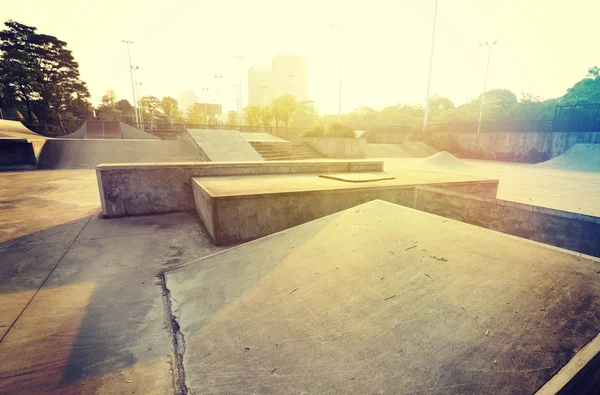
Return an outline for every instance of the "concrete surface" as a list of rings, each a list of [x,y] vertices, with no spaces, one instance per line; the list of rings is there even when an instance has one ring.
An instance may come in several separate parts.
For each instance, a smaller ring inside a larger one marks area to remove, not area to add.
[[[197,148],[201,153],[201,155],[209,161],[262,161],[264,160],[254,149],[239,131],[235,130],[217,130],[195,129],[188,129],[189,140],[195,142]]]
[[[170,293],[180,339],[186,340],[180,351],[188,387],[195,393],[291,393],[532,394],[598,334],[600,326],[600,293],[599,262],[554,248],[455,221],[382,202],[371,202],[217,254],[168,272],[166,283]]]
[[[511,201],[600,217],[600,199],[595,198],[600,195],[600,174],[543,168],[530,164],[468,160],[462,160],[471,167],[463,173],[474,177],[500,179],[497,198]],[[422,169],[420,159],[385,158],[384,160],[386,173],[393,174]],[[456,173],[456,169],[446,169],[439,167],[428,171]]]
[[[242,132],[242,136],[248,141],[281,141],[283,142],[287,141],[280,138],[271,134],[263,132]]]
[[[415,204],[413,208],[438,215],[502,232],[593,256],[600,257],[600,218],[586,215],[539,207],[535,206],[455,192],[439,188],[419,187],[416,190]]]
[[[87,120],[85,120],[77,131],[62,137],[69,139],[148,139],[159,140],[159,138],[151,134],[119,121]]]
[[[366,140],[357,138],[322,137],[304,137],[300,140],[308,144],[325,157],[330,158],[366,158],[367,156]]]
[[[434,154],[438,151],[431,146],[419,141],[404,141],[399,144],[386,144],[368,143],[366,146],[366,158],[425,158]]]
[[[116,216],[149,214],[194,209],[191,181],[192,177],[270,174],[282,174],[363,171],[382,171],[383,161],[318,161],[228,162],[148,164],[130,164],[102,165],[97,167],[97,177],[102,204],[103,214],[110,217]]]
[[[33,146],[27,139],[15,138],[6,138],[0,137],[0,170],[11,169],[31,169],[35,168],[37,164]]]
[[[94,172],[89,170],[64,170],[9,173],[0,173],[0,333],[0,394],[175,394],[173,344],[166,322],[162,284],[156,276],[165,268],[183,263],[217,251],[194,213],[185,213],[106,220],[99,216],[100,207]]]
[[[0,137],[18,138],[33,139],[46,139],[46,137],[40,135],[34,132],[29,129],[19,121],[15,121],[0,119]]]
[[[251,240],[283,230],[375,199],[379,199],[407,206],[415,206],[415,185],[435,185],[441,188],[449,188],[466,193],[496,197],[497,181],[476,179],[465,176],[437,173],[413,172],[401,174],[398,179],[375,181],[364,183],[353,183],[323,177],[317,174],[278,175],[213,177],[194,178],[192,183],[196,209],[216,245],[222,245]],[[366,173],[355,173],[360,176]]]
[[[204,161],[190,144],[184,141],[140,140],[103,139],[97,140],[89,139],[52,139],[45,142],[39,155],[38,168],[43,169],[91,169],[102,163],[122,163],[165,162]]]
[[[564,153],[563,154],[548,161],[537,164],[538,167],[565,170],[588,172],[600,172],[600,140],[598,144],[575,144]]]

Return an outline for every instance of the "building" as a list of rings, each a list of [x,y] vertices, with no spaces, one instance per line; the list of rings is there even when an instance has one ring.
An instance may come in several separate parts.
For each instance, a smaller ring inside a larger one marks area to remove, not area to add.
[[[183,115],[184,116],[185,116],[189,107],[194,105],[198,100],[197,96],[195,95],[193,91],[189,90],[180,93],[179,98],[179,109]]]
[[[287,54],[279,54],[273,58],[271,68],[264,66],[253,66],[248,69],[248,101],[249,105],[265,105],[275,98],[288,94],[294,95],[297,101],[307,100],[307,61],[305,57]]]
[[[248,105],[265,105],[271,101],[270,89],[271,85],[272,73],[270,68],[263,66],[251,66],[248,71]]]
[[[272,81],[273,91],[272,89],[273,99],[287,94],[294,95],[297,101],[307,100],[307,61],[305,57],[288,54],[278,54],[272,61]]]

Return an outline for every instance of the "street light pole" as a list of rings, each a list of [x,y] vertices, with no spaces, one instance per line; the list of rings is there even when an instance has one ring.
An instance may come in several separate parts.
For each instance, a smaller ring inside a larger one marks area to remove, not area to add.
[[[480,130],[484,105],[484,102],[486,91],[488,74],[491,54],[491,51],[497,42],[498,41],[494,41],[490,46],[486,40],[485,45],[481,44],[480,43],[479,47],[484,47],[484,46],[488,48],[488,55],[487,59],[485,75],[484,80],[483,91],[481,97],[478,125],[477,128],[477,133],[480,133]]]
[[[429,112],[429,102],[431,82],[433,61],[434,49],[437,16],[438,0],[435,0],[434,11],[432,34],[429,67],[428,78],[426,96],[424,112],[423,131],[424,133],[427,127]]]
[[[128,56],[130,72],[130,75],[132,87],[132,92],[133,96],[134,106],[136,117],[136,124],[139,128],[139,119],[137,111],[137,104],[136,100],[135,87],[133,73],[133,68],[131,63],[130,48],[130,44],[132,44],[135,42],[125,40],[121,40],[121,42],[126,43],[127,47]]]
[[[204,126],[207,127],[207,106],[206,99],[204,103]],[[208,93],[208,88],[202,88],[202,91],[206,91],[207,95]]]
[[[216,80],[216,86],[217,90],[216,95],[217,95],[216,100],[217,98],[217,105],[221,104],[220,103],[220,97],[219,86],[219,82],[222,78],[222,75],[214,75],[214,77]],[[217,124],[216,119],[216,115],[215,117],[215,121]],[[218,129],[221,129],[220,124]],[[214,112],[216,113],[216,109],[213,110],[215,110]],[[219,115],[221,115],[220,113]]]
[[[235,58],[239,60],[240,71],[239,80],[239,96],[238,105],[239,109],[238,116],[240,132],[242,129],[242,111],[243,107],[242,96],[242,64],[241,60],[244,58],[241,56],[235,56]]]

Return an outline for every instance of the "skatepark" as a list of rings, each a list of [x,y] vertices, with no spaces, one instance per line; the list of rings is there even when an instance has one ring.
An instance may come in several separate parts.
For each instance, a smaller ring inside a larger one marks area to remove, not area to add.
[[[0,153],[19,152],[1,162],[0,183],[0,352],[0,393],[294,393],[504,393],[511,394],[592,393],[599,384],[597,358],[600,347],[600,268],[600,170],[598,145],[575,144],[563,154],[537,165],[461,159],[416,141],[399,144],[367,144],[364,159],[328,157],[306,141],[289,142],[262,132],[190,129],[174,140],[162,140],[127,125],[88,123],[70,137],[46,139],[16,124],[0,123]]]

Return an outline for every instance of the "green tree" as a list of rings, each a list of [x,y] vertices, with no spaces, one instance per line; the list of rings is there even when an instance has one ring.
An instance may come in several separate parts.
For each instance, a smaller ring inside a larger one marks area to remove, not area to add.
[[[250,127],[250,128],[257,127],[261,118],[261,107],[256,105],[252,105],[246,107],[243,112],[244,118],[247,122]]]
[[[169,120],[171,124],[175,121],[180,121],[181,117],[178,106],[177,100],[169,96],[164,96],[158,105],[162,110]]]
[[[154,118],[154,114],[157,108],[159,107],[160,103],[159,99],[154,96],[145,96],[140,99],[139,104],[143,111],[143,117],[145,122],[151,122]]]
[[[311,128],[319,122],[319,116],[317,110],[316,110],[314,101],[304,100],[297,103],[297,108],[292,114],[290,123],[291,122],[294,127]]]
[[[236,125],[239,123],[238,114],[236,111],[230,110],[232,111],[228,111],[227,116],[228,121],[228,125]]]
[[[101,104],[98,108],[98,110],[104,113],[114,113],[112,114],[121,113],[117,107],[117,96],[113,89],[108,89],[106,93],[102,96],[101,100]]]
[[[115,105],[116,109],[123,115],[129,116],[133,116],[134,114],[134,108],[127,99],[122,99],[115,103]]]
[[[90,113],[91,107],[88,100],[89,94],[85,83],[80,80],[78,66],[72,55],[71,51],[66,48],[66,43],[53,36],[37,33],[35,27],[28,26],[11,20],[5,23],[6,29],[0,32],[0,84],[3,102],[24,109],[30,122],[36,118],[46,123],[60,122],[64,119],[74,119]]]
[[[287,94],[275,99],[271,103],[271,109],[275,123],[277,133],[278,127],[279,122],[283,122],[288,130],[289,121],[293,112],[297,109],[297,104],[296,100],[294,96]]]
[[[600,68],[596,66],[589,69],[586,77],[567,90],[566,94],[560,100],[561,104],[573,104],[596,103],[600,103]]]
[[[261,108],[261,115],[260,120],[266,132],[269,132],[274,118],[271,110],[271,106],[267,105],[262,107]]]
[[[192,106],[188,106],[186,114],[186,123],[191,124],[205,124],[206,122],[206,115],[201,109],[199,105],[190,105]]]

